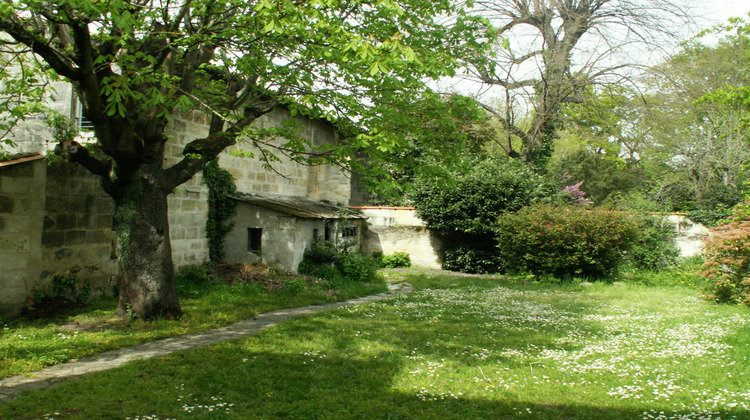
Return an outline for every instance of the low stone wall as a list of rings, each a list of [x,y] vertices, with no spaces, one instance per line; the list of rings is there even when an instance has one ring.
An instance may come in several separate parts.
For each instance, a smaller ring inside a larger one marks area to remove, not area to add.
[[[683,214],[671,214],[668,217],[671,222],[675,224],[675,229],[676,233],[675,242],[680,251],[682,257],[687,257],[700,255],[705,241],[710,234],[709,229],[703,225],[692,221]]]
[[[364,234],[362,249],[367,254],[374,252],[381,252],[387,255],[397,252],[405,252],[409,254],[413,266],[427,268],[442,268],[436,251],[442,246],[442,241],[428,229],[423,221],[417,217],[413,208],[405,207],[376,207],[360,206],[351,208],[361,211],[367,218],[367,228]]]
[[[437,252],[442,245],[442,241],[426,227],[425,223],[416,216],[415,209],[410,207],[384,207],[358,206],[351,209],[361,210],[367,218],[368,228],[364,236],[363,249],[366,253],[379,252],[386,254],[391,254],[395,252],[407,252],[410,256],[413,266],[428,268],[441,268]],[[709,229],[702,225],[689,220],[684,214],[673,214],[667,216],[675,225],[676,236],[675,242],[683,257],[699,255],[703,245],[709,234]]]

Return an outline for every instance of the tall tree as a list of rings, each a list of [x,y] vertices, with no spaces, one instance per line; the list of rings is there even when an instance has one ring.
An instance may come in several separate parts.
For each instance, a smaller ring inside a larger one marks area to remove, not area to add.
[[[750,159],[747,143],[750,138],[747,122],[747,109],[742,104],[743,92],[750,84],[750,38],[746,23],[734,18],[731,26],[718,29],[719,41],[707,42],[700,37],[686,44],[683,49],[655,68],[651,83],[646,122],[649,126],[648,147],[645,156],[651,167],[660,170],[657,195],[666,200],[683,190],[688,206],[711,209],[719,205],[733,205],[739,198],[746,176],[746,166]]]
[[[567,103],[582,103],[585,99],[586,87],[625,80],[639,63],[633,61],[633,56],[641,57],[657,47],[660,39],[675,37],[671,29],[683,27],[674,21],[685,22],[687,14],[679,1],[665,0],[480,0],[476,2],[477,13],[486,17],[496,26],[500,41],[495,47],[495,55],[478,57],[469,64],[469,74],[484,83],[501,88],[504,105],[499,107],[485,104],[486,109],[493,113],[506,129],[507,136],[499,142],[508,155],[543,164],[551,153],[553,140],[560,125],[561,108]],[[515,111],[519,105],[530,107],[530,115],[518,118]]]
[[[70,82],[81,100],[83,115],[91,121],[102,157],[68,138],[60,147],[70,161],[78,163],[97,176],[115,204],[114,228],[118,236],[120,278],[118,314],[130,311],[142,318],[182,315],[174,285],[166,197],[225,149],[245,137],[258,144],[264,140],[251,136],[251,123],[280,103],[291,103],[314,116],[348,119],[360,127],[377,124],[378,106],[391,95],[409,95],[423,88],[422,78],[452,74],[452,52],[459,51],[471,36],[459,33],[472,25],[457,25],[452,31],[435,23],[437,16],[459,14],[456,3],[419,0],[317,0],[302,2],[291,0],[64,0],[11,0],[0,2],[0,43],[17,70],[4,72],[6,87],[13,88],[19,71],[27,81],[35,71]],[[197,109],[210,114],[210,134],[187,143],[183,159],[168,168],[163,166],[167,124],[176,111]],[[284,145],[286,151],[301,157],[310,145],[295,137]],[[380,133],[359,143],[385,147],[388,133]]]

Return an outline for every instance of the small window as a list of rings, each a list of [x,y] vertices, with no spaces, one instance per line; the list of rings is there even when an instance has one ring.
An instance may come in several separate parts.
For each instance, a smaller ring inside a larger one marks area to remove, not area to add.
[[[326,241],[330,241],[331,239],[331,230],[329,226],[325,226],[324,235],[324,240]]]
[[[94,129],[93,122],[87,119],[83,114],[83,106],[80,101],[76,98],[74,103],[74,107],[76,126],[77,130],[88,130],[90,131]]]
[[[348,238],[357,237],[357,232],[358,234],[357,227],[355,226],[353,227],[346,227],[342,229],[342,238]]]
[[[247,244],[248,251],[253,252],[260,252],[261,250],[262,228],[247,228],[248,235],[247,233],[247,238],[248,246]]]
[[[317,242],[319,239],[319,230],[317,229],[313,229],[313,241]]]

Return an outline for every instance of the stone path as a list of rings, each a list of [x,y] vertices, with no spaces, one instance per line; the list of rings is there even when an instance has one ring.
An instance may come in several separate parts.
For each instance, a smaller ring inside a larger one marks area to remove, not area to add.
[[[193,334],[163,339],[131,347],[116,349],[70,362],[49,367],[37,372],[15,376],[0,380],[0,403],[10,401],[27,390],[45,389],[73,377],[114,368],[134,360],[138,360],[164,356],[173,352],[212,345],[220,342],[247,337],[289,319],[350,305],[380,300],[413,291],[409,283],[394,283],[388,285],[388,292],[329,304],[286,309],[260,314],[253,318],[241,321],[224,327]]]

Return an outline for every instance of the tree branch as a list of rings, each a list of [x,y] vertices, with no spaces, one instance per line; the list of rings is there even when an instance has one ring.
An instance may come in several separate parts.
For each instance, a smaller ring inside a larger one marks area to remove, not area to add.
[[[111,178],[112,162],[100,160],[92,155],[89,150],[76,141],[58,143],[54,150],[56,154],[64,156],[67,161],[76,163],[82,166],[93,174],[101,177],[103,189],[111,195],[114,193],[112,180]]]
[[[0,31],[6,32],[18,42],[27,46],[35,53],[42,57],[50,66],[57,73],[72,80],[79,80],[82,76],[80,70],[76,68],[73,61],[64,54],[52,47],[49,43],[43,36],[25,28],[20,19],[17,15],[12,15],[10,18],[0,19]]]

